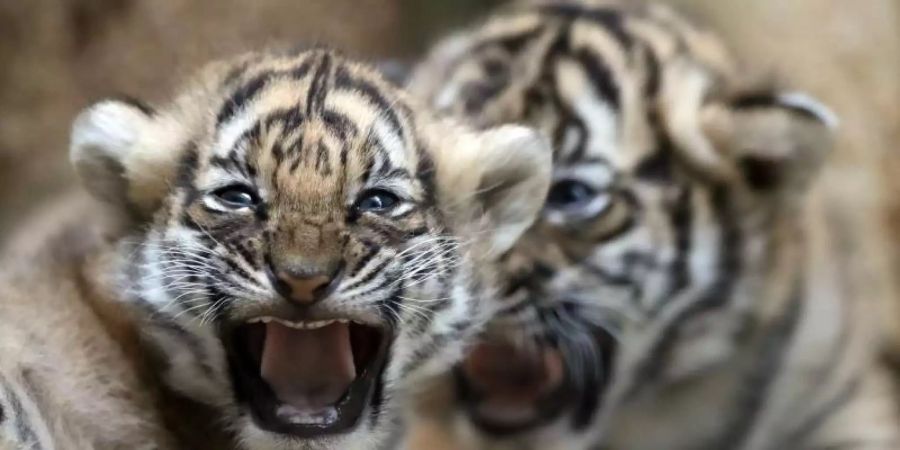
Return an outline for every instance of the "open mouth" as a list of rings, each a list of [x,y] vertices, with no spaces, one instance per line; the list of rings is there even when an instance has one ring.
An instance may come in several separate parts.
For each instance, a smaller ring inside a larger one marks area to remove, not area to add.
[[[258,317],[236,327],[225,341],[238,401],[248,405],[254,421],[260,428],[272,432],[307,438],[350,431],[356,426],[368,405],[375,401],[376,393],[387,358],[389,340],[387,331],[381,328],[344,319],[311,321],[289,321],[271,317]]]
[[[571,414],[575,427],[586,425],[595,412],[609,379],[609,368],[614,352],[614,340],[609,336],[601,332],[595,347],[597,353],[594,367],[589,367],[586,361],[565,360],[567,353],[554,346],[543,345],[528,349],[502,342],[483,342],[477,345],[455,371],[459,398],[472,422],[484,432],[499,436],[518,433],[547,424],[566,414]]]

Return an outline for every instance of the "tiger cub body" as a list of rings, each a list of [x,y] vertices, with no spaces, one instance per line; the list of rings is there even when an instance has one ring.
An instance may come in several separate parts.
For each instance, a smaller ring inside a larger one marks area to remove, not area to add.
[[[383,446],[399,426],[399,403],[412,384],[440,372],[462,355],[464,346],[493,314],[489,261],[507,249],[533,221],[549,183],[550,147],[538,133],[516,125],[477,132],[448,120],[436,120],[366,66],[324,49],[298,53],[260,52],[209,65],[169,103],[157,109],[112,99],[90,107],[74,121],[71,160],[97,205],[72,207],[53,233],[36,231],[30,239],[44,242],[3,286],[0,361],[0,437],[16,448],[168,448],[165,437],[153,438],[164,422],[190,419],[188,410],[158,411],[153,380],[162,379],[168,391],[204,406],[215,429],[234,437],[236,447],[250,449],[365,449]],[[192,448],[224,448],[198,427]],[[511,150],[523,157],[511,165],[506,159]],[[6,265],[22,264],[12,255]],[[98,326],[107,333],[80,329]]]
[[[421,398],[408,448],[476,448],[509,449],[888,449],[900,446],[894,387],[877,360],[880,334],[873,313],[882,299],[872,297],[865,281],[871,274],[857,244],[862,237],[842,227],[841,217],[853,212],[832,205],[816,178],[830,148],[836,117],[812,98],[745,81],[717,38],[659,5],[598,6],[592,2],[542,2],[499,15],[473,31],[455,35],[438,44],[411,77],[410,88],[440,110],[484,126],[513,122],[535,126],[551,137],[554,147],[554,177],[542,216],[500,263],[504,306],[483,339],[453,374]],[[824,182],[840,183],[839,174],[828,173]]]

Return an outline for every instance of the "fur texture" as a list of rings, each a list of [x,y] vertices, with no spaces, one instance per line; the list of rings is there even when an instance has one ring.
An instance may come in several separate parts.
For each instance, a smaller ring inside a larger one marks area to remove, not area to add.
[[[479,381],[462,367],[462,382],[447,381],[422,399],[420,434],[414,433],[410,448],[431,448],[434,433],[463,448],[762,449],[799,448],[896,448],[898,416],[891,382],[878,362],[882,331],[876,325],[881,298],[865,284],[876,273],[860,260],[860,230],[847,226],[848,211],[831,202],[814,180],[828,156],[836,121],[829,109],[807,96],[743,79],[715,36],[660,6],[563,1],[544,2],[500,14],[476,29],[441,41],[412,77],[411,88],[440,109],[483,126],[508,122],[530,123],[554,138],[554,181],[541,219],[503,260],[505,308],[489,328],[486,341],[511,343],[549,359],[562,359],[566,374],[560,387],[533,403],[520,403],[516,414],[491,405],[490,392],[471,393]],[[551,398],[569,395],[562,408]]]
[[[372,70],[325,49],[298,53],[260,52],[209,65],[169,103],[157,108],[111,99],[88,108],[74,121],[71,159],[87,190],[102,204],[98,215],[82,210],[60,224],[60,237],[41,246],[44,258],[81,251],[57,276],[41,263],[21,271],[53,282],[39,283],[19,276],[20,292],[42,293],[47,305],[31,303],[22,295],[4,297],[0,307],[13,308],[21,327],[4,330],[1,374],[38,373],[57,356],[79,362],[71,367],[52,367],[35,387],[27,379],[13,378],[4,392],[16,392],[15,401],[29,401],[22,413],[2,417],[0,436],[23,442],[38,434],[44,448],[81,448],[70,443],[83,438],[87,448],[153,448],[160,439],[148,438],[164,420],[153,407],[154,391],[128,359],[148,351],[160,357],[149,378],[160,376],[170,391],[205,406],[208,419],[247,449],[376,448],[399,429],[399,405],[411,386],[451,366],[493,313],[491,263],[533,222],[549,183],[550,147],[536,132],[516,125],[476,131],[449,120],[436,120]],[[239,374],[244,370],[259,373],[259,367],[242,367],[235,334],[261,318],[285,321],[350,320],[380,330],[386,363],[376,373],[360,419],[340,434],[297,435],[261,422]],[[281,284],[284,271],[301,278],[310,273],[331,275],[334,286],[309,304],[299,304]],[[28,317],[57,317],[41,353],[32,342],[48,324]],[[76,314],[53,315],[53,308],[85,309],[86,323],[76,322]],[[97,227],[106,238],[94,245],[79,236]],[[43,399],[67,404],[74,410],[40,403]],[[109,421],[96,417],[101,406],[109,410]],[[92,289],[95,283],[103,287],[103,299]],[[105,264],[95,270],[87,262],[96,260]],[[512,148],[523,158],[508,158]],[[17,434],[17,423],[29,432]],[[112,402],[119,394],[129,401]]]

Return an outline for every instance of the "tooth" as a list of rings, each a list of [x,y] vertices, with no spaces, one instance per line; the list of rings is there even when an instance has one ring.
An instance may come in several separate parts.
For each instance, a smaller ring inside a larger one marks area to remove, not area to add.
[[[264,323],[268,323],[272,321],[272,318],[270,317],[262,317],[260,320]]]
[[[350,321],[347,319],[337,319],[338,323],[343,324],[348,324]]]

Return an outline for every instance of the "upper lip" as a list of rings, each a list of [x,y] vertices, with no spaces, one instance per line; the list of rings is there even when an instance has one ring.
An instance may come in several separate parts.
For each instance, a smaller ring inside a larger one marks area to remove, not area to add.
[[[344,324],[353,323],[369,326],[373,326],[373,325],[356,320],[347,318],[325,319],[317,320],[307,320],[293,321],[271,316],[259,316],[247,320],[246,323],[268,323],[274,321],[291,328],[300,329],[315,329],[324,327],[332,324],[336,322]]]

